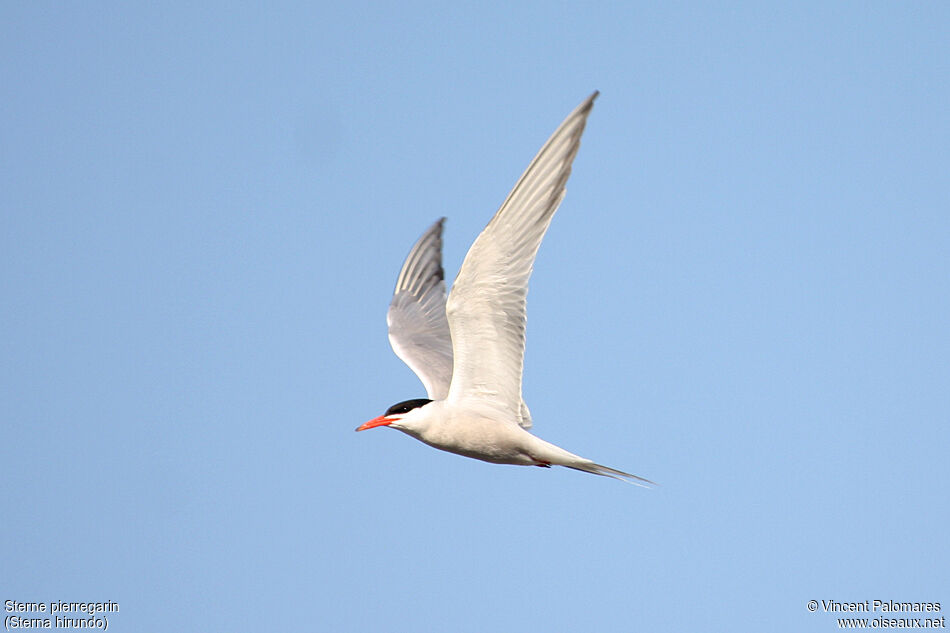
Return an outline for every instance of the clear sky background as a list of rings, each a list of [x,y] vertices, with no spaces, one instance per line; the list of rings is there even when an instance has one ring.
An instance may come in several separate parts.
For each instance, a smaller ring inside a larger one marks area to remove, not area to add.
[[[114,631],[833,631],[834,616],[806,610],[808,599],[938,601],[950,612],[950,428],[950,5],[944,2],[682,3],[207,3],[4,3],[0,9],[0,487],[0,601],[118,601]],[[393,430],[352,431],[396,401],[425,395],[420,382],[389,350],[384,316],[398,269],[414,240],[439,216],[447,216],[444,254],[448,279],[535,152],[568,112],[595,89],[600,90],[563,204],[542,247],[531,284],[524,391],[539,435],[569,450],[661,483],[653,491],[569,470],[494,466],[433,450]]]

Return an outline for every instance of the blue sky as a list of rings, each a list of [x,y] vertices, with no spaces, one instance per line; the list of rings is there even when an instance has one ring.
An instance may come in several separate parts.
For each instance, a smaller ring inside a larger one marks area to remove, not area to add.
[[[120,631],[836,630],[834,615],[806,610],[808,599],[940,601],[950,610],[948,538],[950,315],[950,9],[946,3],[444,3],[93,4],[20,2],[0,7],[0,342],[2,601],[117,601],[122,608],[109,625]],[[586,457],[658,481],[653,491],[568,470],[494,466],[436,451],[386,428],[356,435],[353,429],[399,400],[425,395],[419,382],[387,346],[385,312],[398,269],[415,238],[439,216],[447,216],[444,254],[448,277],[536,151],[566,114],[595,88],[600,90],[562,206],[540,251],[531,287],[524,392],[540,436]]]

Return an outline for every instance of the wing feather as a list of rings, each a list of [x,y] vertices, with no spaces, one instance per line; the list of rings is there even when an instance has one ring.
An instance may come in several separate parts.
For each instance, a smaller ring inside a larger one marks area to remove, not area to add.
[[[453,349],[454,362],[448,400],[457,400],[469,397],[488,398],[511,413],[513,419],[526,428],[531,426],[530,416],[521,396],[528,282],[540,243],[565,193],[565,188],[587,119],[596,96],[596,91],[574,110],[560,125],[532,161],[504,202],[468,252],[447,301],[447,315]]]
[[[416,242],[406,259],[400,272],[387,316],[390,343],[396,355],[406,363],[421,380],[431,400],[443,399],[447,396],[453,369],[451,336],[446,316],[446,290],[441,259],[443,218],[433,224]]]

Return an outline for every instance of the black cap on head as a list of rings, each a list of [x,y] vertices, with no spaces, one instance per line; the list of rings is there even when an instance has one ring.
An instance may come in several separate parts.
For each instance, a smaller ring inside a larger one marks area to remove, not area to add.
[[[420,407],[432,401],[432,400],[424,398],[418,399],[411,399],[392,405],[385,413],[385,415],[398,414],[404,414],[415,408]]]

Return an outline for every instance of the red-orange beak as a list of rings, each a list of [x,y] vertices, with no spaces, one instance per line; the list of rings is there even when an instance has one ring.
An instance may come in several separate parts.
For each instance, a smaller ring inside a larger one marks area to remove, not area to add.
[[[387,418],[384,414],[367,422],[355,429],[358,432],[381,426],[388,426],[397,419],[394,418]]]

